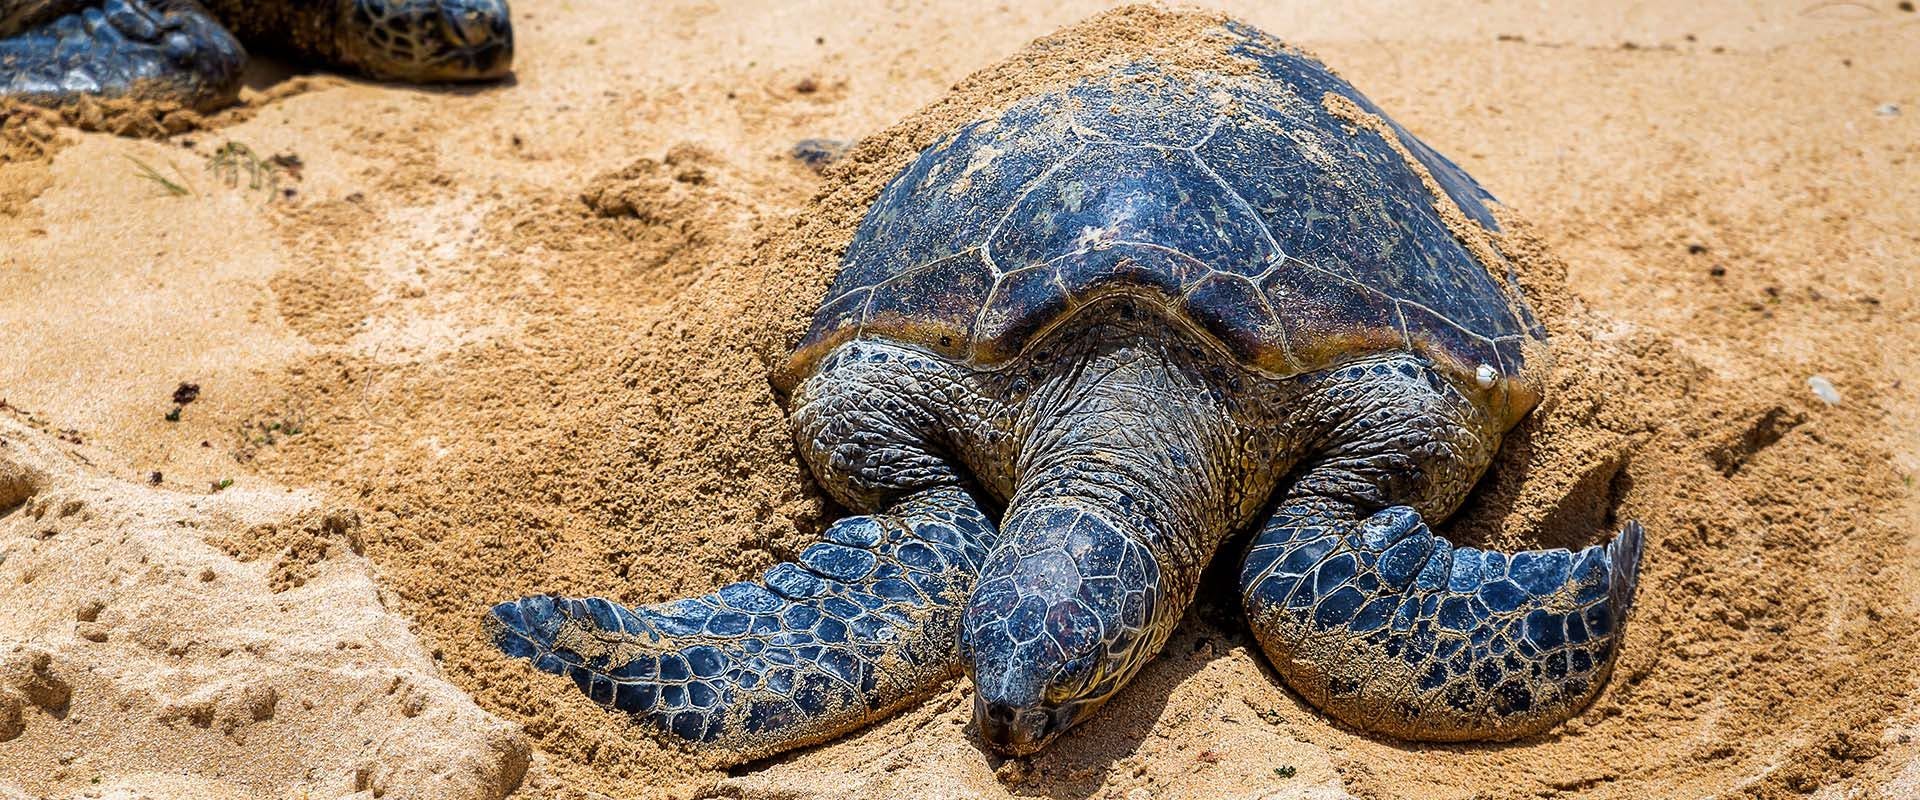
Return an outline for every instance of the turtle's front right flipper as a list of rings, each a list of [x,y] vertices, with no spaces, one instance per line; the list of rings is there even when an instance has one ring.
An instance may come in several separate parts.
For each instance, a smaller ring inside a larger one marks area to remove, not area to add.
[[[0,97],[51,106],[70,105],[84,97],[125,98],[142,101],[171,101],[202,112],[231,104],[237,98],[245,54],[240,44],[194,0],[107,0],[79,11],[32,24],[0,40]]]
[[[703,750],[734,760],[746,760],[825,739],[870,722],[879,715],[928,694],[960,671],[956,651],[958,620],[994,528],[964,489],[925,490],[892,504],[885,513],[841,519],[795,561],[775,565],[759,581],[734,583],[708,595],[633,610],[605,600],[537,596],[496,605],[487,619],[488,632],[500,649],[545,671],[569,676],[594,702],[650,722]]]

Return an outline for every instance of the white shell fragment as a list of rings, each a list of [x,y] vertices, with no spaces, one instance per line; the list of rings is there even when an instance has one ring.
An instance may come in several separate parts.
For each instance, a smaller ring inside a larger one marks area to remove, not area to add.
[[[1838,406],[1842,400],[1842,396],[1833,384],[1825,377],[1817,374],[1808,378],[1808,385],[1817,398],[1829,406]]]
[[[1884,103],[1876,108],[1876,115],[1883,117],[1892,117],[1899,116],[1901,112],[1901,108],[1898,104],[1892,103]]]
[[[1496,370],[1493,366],[1486,364],[1482,364],[1478,366],[1476,373],[1476,380],[1480,388],[1485,389],[1492,388],[1496,381],[1498,374]]]

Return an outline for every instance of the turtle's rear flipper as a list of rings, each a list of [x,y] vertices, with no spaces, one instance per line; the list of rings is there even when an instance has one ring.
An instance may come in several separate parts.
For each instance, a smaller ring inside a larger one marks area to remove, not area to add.
[[[928,694],[959,671],[956,649],[958,622],[993,526],[965,491],[946,488],[925,491],[893,504],[887,513],[841,519],[795,561],[774,566],[758,581],[731,584],[705,596],[634,609],[603,600],[536,596],[495,606],[486,621],[490,636],[506,654],[529,659],[538,669],[569,676],[595,702],[652,723],[699,748],[738,762],[828,738],[874,720],[880,714]]]
[[[1635,591],[1643,540],[1640,525],[1631,522],[1612,542],[1572,552],[1561,548],[1508,554],[1454,546],[1432,533],[1413,509],[1398,505],[1363,518],[1343,503],[1299,497],[1284,503],[1255,539],[1242,571],[1243,598],[1252,630],[1290,686],[1318,707],[1356,728],[1416,740],[1506,740],[1537,733],[1581,711],[1602,688],[1612,668]]]
[[[0,97],[56,107],[74,103],[86,96],[177,103],[203,112],[231,104],[237,98],[245,54],[239,43],[203,8],[191,0],[107,0],[98,6],[35,24],[0,40]]]

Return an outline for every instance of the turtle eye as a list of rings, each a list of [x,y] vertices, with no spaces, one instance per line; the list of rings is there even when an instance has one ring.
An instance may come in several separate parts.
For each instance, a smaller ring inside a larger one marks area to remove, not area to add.
[[[455,4],[451,7],[443,5],[437,9],[442,32],[447,41],[458,47],[473,47],[481,45],[494,35],[494,24],[479,9],[463,4]]]
[[[1097,660],[1090,654],[1066,661],[1045,691],[1044,698],[1050,705],[1057,706],[1078,699],[1084,695],[1088,687],[1096,684],[1099,671]]]

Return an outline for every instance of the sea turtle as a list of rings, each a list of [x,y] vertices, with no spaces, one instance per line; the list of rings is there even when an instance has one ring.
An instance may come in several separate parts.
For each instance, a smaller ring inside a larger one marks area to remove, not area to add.
[[[512,35],[507,0],[205,0],[205,6],[195,0],[0,0],[0,96],[43,105],[64,105],[86,96],[172,102],[203,111],[230,104],[237,98],[245,54],[239,40],[251,47],[340,68],[370,77],[413,82],[473,81],[499,78],[509,72],[512,56]]]
[[[590,698],[720,754],[746,759],[835,736],[926,695],[962,670],[972,680],[976,730],[995,751],[1030,754],[1097,711],[1164,646],[1215,553],[1244,535],[1237,581],[1249,627],[1281,677],[1312,704],[1357,729],[1415,741],[1506,740],[1542,731],[1583,708],[1609,677],[1634,593],[1643,532],[1634,522],[1604,545],[1510,553],[1454,545],[1429,528],[1460,506],[1510,428],[1538,402],[1547,342],[1495,240],[1490,194],[1317,61],[1237,22],[1224,28],[1234,70],[1187,69],[1140,57],[1012,102],[925,148],[873,201],[810,328],[774,381],[786,393],[799,451],[824,489],[851,511],[792,561],[704,596],[633,609],[605,600],[534,596],[493,607],[486,625],[499,649],[573,680]]]

